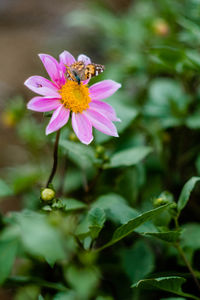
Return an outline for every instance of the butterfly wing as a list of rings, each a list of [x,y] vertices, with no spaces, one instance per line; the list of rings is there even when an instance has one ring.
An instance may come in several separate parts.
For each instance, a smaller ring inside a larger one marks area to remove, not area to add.
[[[67,71],[66,75],[68,79],[70,79],[74,81],[76,81],[78,80],[79,82],[84,80],[89,79],[92,77],[97,76],[105,70],[104,66],[99,64],[94,64],[92,63],[85,66],[84,62],[80,61],[78,62],[76,62],[69,67],[67,67]]]
[[[92,77],[97,76],[105,70],[103,69],[105,69],[103,65],[97,64],[88,64],[85,68],[85,77],[86,79],[90,79]]]
[[[74,81],[77,81],[77,78],[81,79],[79,80],[84,80],[83,75],[84,77],[85,64],[81,61],[77,62],[76,62],[69,67],[67,67],[67,71],[66,75],[68,79],[70,79]]]

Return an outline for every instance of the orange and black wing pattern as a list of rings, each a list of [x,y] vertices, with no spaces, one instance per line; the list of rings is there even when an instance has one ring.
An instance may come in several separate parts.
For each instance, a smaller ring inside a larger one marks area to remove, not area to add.
[[[105,70],[103,69],[105,69],[103,65],[97,64],[88,64],[85,68],[85,77],[86,79],[90,79],[92,77],[97,76]]]
[[[74,81],[78,81],[80,84],[80,81],[83,81],[90,78],[98,75],[104,71],[104,66],[99,64],[93,64],[93,63],[86,65],[81,61],[80,61],[72,64],[70,67],[66,66],[67,69],[66,76],[70,79]]]
[[[78,62],[76,62],[69,67],[67,67],[67,77],[75,81],[76,81],[76,77],[75,77],[76,75],[80,77],[81,80],[84,73],[85,68],[85,64],[81,61]]]

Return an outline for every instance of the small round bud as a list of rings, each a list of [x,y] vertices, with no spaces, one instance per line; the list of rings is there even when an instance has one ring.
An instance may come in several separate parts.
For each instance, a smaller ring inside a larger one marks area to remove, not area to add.
[[[105,148],[101,145],[98,145],[96,148],[96,153],[101,155],[102,154],[105,152]]]
[[[167,22],[163,19],[156,19],[153,23],[153,28],[155,33],[159,36],[165,36],[169,34],[169,27]]]
[[[41,199],[44,201],[49,201],[53,200],[55,196],[55,192],[54,190],[49,188],[46,188],[42,190],[41,193]]]
[[[70,132],[69,139],[71,141],[77,141],[77,139],[76,135],[72,132],[71,134]]]
[[[103,147],[104,146],[98,145],[95,150],[96,159],[97,158],[103,158],[105,152],[105,148]]]
[[[155,207],[158,207],[167,203],[166,199],[165,199],[161,197],[157,198],[156,198],[153,203]]]

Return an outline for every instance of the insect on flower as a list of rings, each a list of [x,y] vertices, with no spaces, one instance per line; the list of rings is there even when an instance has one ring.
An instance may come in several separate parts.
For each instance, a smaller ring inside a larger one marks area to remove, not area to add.
[[[70,67],[66,66],[66,73],[67,79],[73,80],[78,82],[79,86],[81,82],[82,81],[91,79],[91,77],[97,76],[104,71],[105,67],[103,65],[91,63],[87,65],[82,61],[80,61],[73,63]]]
[[[32,76],[25,81],[25,85],[31,90],[43,96],[36,96],[27,103],[27,108],[34,111],[43,112],[53,111],[52,116],[46,128],[46,135],[58,130],[68,122],[70,115],[72,119],[72,127],[76,135],[81,142],[88,145],[93,139],[92,129],[93,127],[107,135],[118,137],[117,129],[113,123],[121,121],[116,115],[115,110],[108,104],[102,100],[107,98],[114,94],[122,85],[112,80],[103,80],[88,87],[88,84],[91,77],[96,76],[105,69],[102,65],[93,64],[88,56],[80,54],[77,60],[67,51],[63,51],[60,55],[60,62],[51,56],[46,54],[40,54],[39,56],[51,79],[51,81],[40,76]]]

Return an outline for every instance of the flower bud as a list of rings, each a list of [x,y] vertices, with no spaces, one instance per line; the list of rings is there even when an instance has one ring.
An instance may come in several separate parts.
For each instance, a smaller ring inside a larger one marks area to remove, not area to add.
[[[167,203],[166,199],[162,198],[163,197],[159,197],[155,199],[153,203],[155,207],[158,207]]]
[[[72,132],[71,134],[70,132],[69,139],[70,141],[74,141],[74,142],[78,140],[75,134]]]
[[[55,195],[55,191],[53,189],[49,188],[46,188],[42,190],[41,193],[41,199],[44,201],[50,201],[54,199]]]
[[[105,151],[105,149],[102,145],[98,145],[96,148],[96,153],[99,154],[103,154]]]
[[[169,27],[167,22],[163,19],[156,19],[153,23],[153,28],[155,33],[159,36],[165,36],[169,34]]]
[[[103,158],[105,152],[105,148],[103,146],[99,145],[98,145],[95,150],[97,150],[95,152],[96,158]]]

